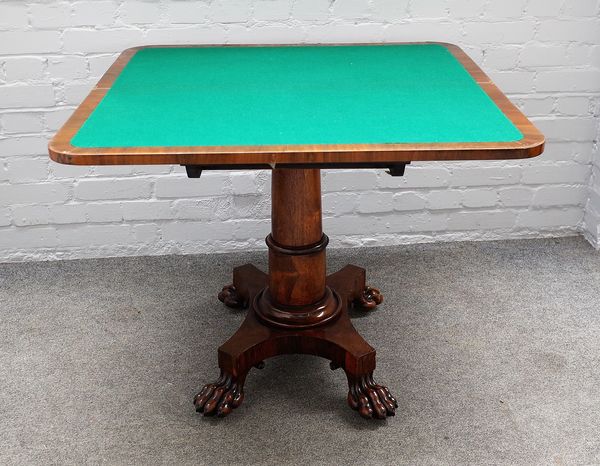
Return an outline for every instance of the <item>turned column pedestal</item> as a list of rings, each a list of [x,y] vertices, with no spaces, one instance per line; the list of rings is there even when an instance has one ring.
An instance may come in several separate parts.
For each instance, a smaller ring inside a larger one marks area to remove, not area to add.
[[[342,368],[346,373],[349,387],[348,404],[364,417],[381,419],[394,414],[398,404],[386,387],[374,383],[375,350],[360,336],[351,323],[348,313],[349,306],[357,306],[367,310],[372,309],[383,300],[378,290],[366,286],[364,269],[350,265],[331,275],[326,276],[326,247],[329,240],[322,230],[320,169],[273,169],[272,174],[272,232],[266,239],[269,250],[269,271],[268,275],[249,264],[233,270],[233,284],[224,287],[218,298],[230,307],[248,308],[247,317],[236,333],[218,349],[218,358],[221,376],[215,383],[207,384],[194,398],[196,410],[207,415],[225,416],[242,403],[244,395],[243,385],[250,368],[264,366],[264,359],[283,354],[313,354],[330,360],[332,369]]]

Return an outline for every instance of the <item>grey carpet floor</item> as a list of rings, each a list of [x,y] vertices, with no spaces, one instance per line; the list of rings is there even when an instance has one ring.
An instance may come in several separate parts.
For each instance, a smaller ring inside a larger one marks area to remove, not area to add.
[[[377,379],[391,388],[399,401],[398,415],[385,421],[365,421],[347,407],[345,378],[341,370],[332,372],[325,360],[307,356],[286,356],[267,360],[266,369],[250,371],[244,404],[227,419],[209,419],[195,413],[191,400],[198,387],[217,376],[216,348],[236,330],[244,313],[227,309],[216,300],[216,294],[230,279],[231,268],[250,261],[265,269],[265,253],[128,258],[0,265],[0,464],[499,464],[600,464],[600,255],[581,238],[560,239],[444,244],[328,251],[331,271],[350,262],[368,268],[369,283],[381,287],[386,299],[378,311],[354,319],[355,326],[378,351]]]

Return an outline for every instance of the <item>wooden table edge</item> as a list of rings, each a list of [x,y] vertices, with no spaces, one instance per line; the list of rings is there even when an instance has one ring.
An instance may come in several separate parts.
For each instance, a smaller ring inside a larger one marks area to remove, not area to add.
[[[442,42],[396,42],[390,43],[243,44],[148,45],[129,48],[123,51],[72,115],[49,143],[48,148],[51,160],[59,163],[77,165],[143,164],[188,164],[215,165],[272,166],[294,164],[351,164],[363,160],[366,155],[374,163],[446,160],[466,160],[481,159],[485,160],[530,158],[542,154],[545,142],[544,137],[519,109],[500,91],[483,71],[458,45]],[[435,44],[445,47],[464,67],[498,107],[523,135],[522,140],[510,142],[453,143],[349,144],[249,146],[202,146],[82,148],[73,146],[71,140],[104,97],[133,56],[142,49],[153,48],[249,47],[361,46],[404,45],[409,44]]]

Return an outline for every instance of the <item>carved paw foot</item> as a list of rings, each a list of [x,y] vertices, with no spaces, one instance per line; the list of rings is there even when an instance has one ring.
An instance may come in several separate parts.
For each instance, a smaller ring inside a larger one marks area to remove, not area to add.
[[[229,414],[242,403],[244,397],[243,390],[243,385],[239,383],[231,374],[222,371],[220,378],[214,383],[205,385],[199,393],[194,398],[194,403],[197,412],[201,412],[206,416],[211,416],[215,415],[223,417]]]
[[[351,408],[358,411],[361,416],[365,418],[371,418],[384,419],[388,416],[394,416],[398,403],[385,386],[376,384],[373,380],[372,374],[360,376],[349,381],[348,403]]]
[[[231,308],[244,308],[245,304],[243,299],[238,293],[236,289],[233,285],[228,285],[223,287],[222,291],[218,295],[218,299],[222,302],[227,306]]]
[[[362,310],[369,311],[374,309],[383,302],[383,296],[379,289],[366,286],[363,290],[359,297],[355,300],[355,305]]]

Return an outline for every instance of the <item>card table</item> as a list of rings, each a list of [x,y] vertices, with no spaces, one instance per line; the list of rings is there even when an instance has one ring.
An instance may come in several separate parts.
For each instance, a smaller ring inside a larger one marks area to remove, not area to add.
[[[387,387],[374,382],[375,350],[359,335],[349,319],[349,307],[370,311],[384,300],[379,290],[367,285],[365,269],[351,265],[326,276],[326,247],[329,239],[322,231],[320,169],[385,168],[391,176],[403,176],[406,165],[414,161],[517,159],[537,156],[543,151],[544,137],[458,46],[442,43],[408,43],[378,45],[254,46],[152,46],[125,50],[49,144],[50,157],[56,162],[75,165],[176,164],[185,166],[189,178],[200,178],[203,170],[267,169],[272,171],[272,231],[266,239],[269,252],[268,274],[249,264],[233,269],[233,283],[224,287],[218,297],[227,306],[247,309],[247,317],[237,332],[218,349],[219,379],[204,386],[193,400],[197,411],[207,415],[225,416],[242,403],[244,381],[251,368],[262,368],[266,359],[279,355],[296,353],[316,355],[330,360],[331,369],[343,368],[348,378],[348,404],[363,417],[383,419],[394,414],[398,404]]]

